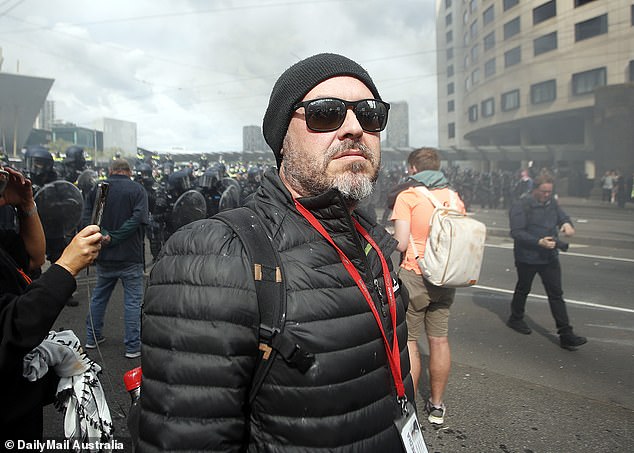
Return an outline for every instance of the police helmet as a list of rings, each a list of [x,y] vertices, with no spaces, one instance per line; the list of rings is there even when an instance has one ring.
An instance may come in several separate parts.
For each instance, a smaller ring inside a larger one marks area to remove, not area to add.
[[[40,145],[35,145],[27,148],[25,155],[25,166],[28,173],[32,176],[42,176],[49,172],[53,169],[54,162],[52,154],[48,150],[48,149]]]
[[[67,148],[66,153],[65,164],[73,164],[78,169],[82,169],[86,166],[86,161],[84,153],[84,149],[82,147],[73,145]]]
[[[199,177],[198,182],[199,187],[210,189],[216,187],[220,179],[218,169],[214,166],[209,168]]]
[[[259,183],[261,178],[260,173],[260,169],[257,167],[253,166],[249,168],[247,172],[247,181],[255,183]]]

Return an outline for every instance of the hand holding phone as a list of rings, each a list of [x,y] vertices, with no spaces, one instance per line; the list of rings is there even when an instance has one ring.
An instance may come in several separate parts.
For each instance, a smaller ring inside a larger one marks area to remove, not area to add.
[[[98,226],[101,226],[101,222],[102,220],[108,193],[109,187],[109,183],[105,182],[100,182],[97,187],[97,190],[92,214],[91,223]]]

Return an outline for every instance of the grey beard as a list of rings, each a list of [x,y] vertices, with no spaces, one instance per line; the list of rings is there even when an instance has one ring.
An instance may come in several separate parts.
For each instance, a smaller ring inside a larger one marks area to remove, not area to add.
[[[292,187],[304,196],[315,196],[335,187],[342,195],[348,205],[353,206],[359,201],[369,196],[373,192],[378,175],[378,170],[370,175],[363,173],[364,165],[356,162],[349,165],[345,172],[336,176],[330,181],[326,180],[325,173],[326,167],[335,154],[354,147],[364,150],[374,168],[378,166],[370,151],[361,144],[349,140],[330,152],[325,156],[321,166],[316,166],[314,162],[309,162],[295,150],[293,140],[287,135],[284,140],[282,165],[286,177]]]
[[[361,164],[353,163],[347,172],[337,176],[333,179],[332,187],[338,190],[347,202],[357,202],[369,197],[372,193],[376,184],[376,179],[372,180],[368,175],[358,173],[361,169]]]

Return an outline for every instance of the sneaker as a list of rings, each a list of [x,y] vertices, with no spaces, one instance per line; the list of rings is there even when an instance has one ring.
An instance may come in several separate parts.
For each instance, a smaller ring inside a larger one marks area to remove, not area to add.
[[[587,343],[587,337],[578,336],[573,333],[566,334],[560,335],[560,346],[565,349],[572,351],[576,351],[577,347]]]
[[[94,349],[96,348],[98,344],[102,344],[106,339],[105,337],[98,338],[96,344],[92,342],[95,339],[88,340],[85,345],[84,344],[85,349]]]
[[[526,323],[523,319],[518,320],[510,319],[507,322],[507,326],[518,332],[526,335],[531,334],[532,330],[531,329]]]
[[[125,353],[125,357],[130,359],[139,358],[141,355],[141,351],[138,351],[134,352],[127,352]]]
[[[431,424],[438,425],[442,425],[444,422],[444,416],[446,412],[446,408],[443,402],[439,407],[434,405],[428,400],[425,406],[425,410],[428,415],[428,420]]]

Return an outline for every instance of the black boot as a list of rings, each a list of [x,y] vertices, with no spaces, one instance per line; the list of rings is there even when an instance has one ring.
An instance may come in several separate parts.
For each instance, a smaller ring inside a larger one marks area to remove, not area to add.
[[[531,334],[532,331],[525,321],[522,319],[516,319],[510,318],[507,322],[507,326],[518,332],[526,335]]]
[[[560,334],[560,346],[565,349],[572,351],[576,351],[577,347],[587,343],[587,337],[578,336],[571,332],[564,334]]]

